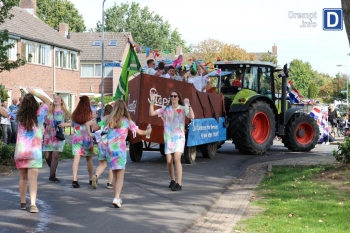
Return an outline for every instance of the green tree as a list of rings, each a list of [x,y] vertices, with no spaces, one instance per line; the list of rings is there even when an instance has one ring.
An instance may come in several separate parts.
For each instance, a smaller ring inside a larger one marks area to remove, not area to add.
[[[272,62],[276,65],[278,64],[277,56],[275,56],[270,53],[263,53],[260,59],[261,61]]]
[[[75,5],[68,0],[37,0],[37,16],[47,24],[53,28],[58,28],[60,23],[65,23],[69,24],[69,30],[73,32],[82,32],[86,30],[86,27],[84,23],[83,17],[75,7]]]
[[[302,95],[306,95],[308,92],[308,88],[314,76],[314,72],[309,62],[304,62],[301,60],[295,59],[290,63],[289,70],[289,77],[293,82],[293,86],[298,89],[299,93]]]
[[[200,59],[206,62],[211,62],[213,65],[216,60],[217,62],[217,58],[228,61],[231,60],[256,60],[256,57],[252,54],[248,53],[237,45],[224,43],[218,40],[212,39],[207,39],[202,41],[197,45],[192,47],[192,52],[189,57],[195,57],[196,59]]]
[[[318,89],[315,83],[313,82],[309,84],[308,93],[308,97],[312,99],[314,99],[318,97]]]
[[[176,28],[173,32],[168,21],[163,20],[162,16],[150,11],[148,6],[141,8],[139,3],[132,2],[131,4],[127,3],[121,3],[120,5],[116,5],[116,3],[105,11],[105,31],[114,32],[130,32],[135,42],[144,46],[147,46],[153,49],[175,51],[177,46],[181,46],[185,49],[185,41],[181,39],[181,35]],[[96,31],[101,31],[102,25],[100,21],[98,21]]]
[[[0,98],[1,102],[7,100],[9,98],[7,90],[6,91],[5,86],[0,84]]]
[[[9,44],[8,41],[8,30],[2,30],[4,31],[0,31],[0,73],[5,70],[9,71],[12,69],[17,68],[20,66],[25,64],[25,61],[21,59],[19,54],[17,54],[17,59],[16,61],[12,61],[10,62],[8,58],[8,53],[9,49],[14,47],[14,44]],[[6,19],[10,21],[13,16],[9,11],[10,11],[12,7],[18,5],[19,1],[20,0],[3,0],[1,1],[2,5],[0,8],[0,24],[4,23]]]

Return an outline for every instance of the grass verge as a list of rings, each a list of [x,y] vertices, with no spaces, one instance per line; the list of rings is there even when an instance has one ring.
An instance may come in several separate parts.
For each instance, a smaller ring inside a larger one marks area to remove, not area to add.
[[[350,188],[349,184],[350,176],[350,166],[344,166],[341,168],[316,166],[318,167],[274,167],[272,172],[265,177],[256,191],[256,200],[251,203],[260,207],[265,210],[257,215],[242,221],[234,228],[234,232],[284,232],[298,232],[337,233],[350,231],[350,202],[346,199],[350,198]]]

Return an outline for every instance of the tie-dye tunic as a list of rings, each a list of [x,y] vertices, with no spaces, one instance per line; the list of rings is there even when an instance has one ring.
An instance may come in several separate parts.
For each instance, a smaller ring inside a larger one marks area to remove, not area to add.
[[[56,137],[56,133],[55,122],[59,122],[64,123],[66,118],[65,113],[63,110],[53,111],[55,112],[51,115],[47,115],[44,122],[46,126],[44,133],[43,147],[43,151],[57,151],[62,152],[64,147],[65,141],[66,140],[58,140]]]
[[[164,125],[164,138],[165,154],[171,154],[175,152],[183,152],[185,145],[185,115],[186,117],[185,107],[181,105],[177,105],[179,106],[173,110],[171,106],[167,106],[156,110],[159,117],[163,117],[162,118]]]
[[[128,134],[128,130],[132,131],[134,135],[135,135],[138,128],[134,122],[132,121],[128,122],[130,121],[125,117],[124,116],[121,122],[121,127],[117,129],[110,128],[106,128],[107,132],[108,132],[107,137],[106,146],[107,144],[107,161],[110,167],[110,169],[114,170],[125,169],[126,161],[127,161],[126,154],[126,138]],[[107,125],[105,121],[107,120],[105,119],[101,121],[105,125]]]
[[[75,157],[76,155],[85,156],[91,156],[93,153],[93,142],[90,136],[89,135],[86,127],[85,124],[81,125],[77,123],[73,122],[72,122],[74,133],[72,139],[72,153]]]
[[[24,127],[21,123],[18,123],[18,127],[17,140],[14,157],[16,164],[17,169],[24,168],[42,168],[42,146],[43,126],[44,118],[48,110],[48,106],[44,103],[38,110],[37,115],[38,125],[34,126],[32,131],[26,131]]]

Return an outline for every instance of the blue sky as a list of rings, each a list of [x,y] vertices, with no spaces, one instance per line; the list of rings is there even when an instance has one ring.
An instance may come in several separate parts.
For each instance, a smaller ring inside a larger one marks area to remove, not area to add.
[[[345,73],[350,71],[350,56],[346,55],[350,52],[349,45],[344,27],[343,31],[323,31],[322,19],[323,8],[341,8],[341,0],[320,0],[316,1],[310,0],[293,0],[288,1],[274,0],[220,0],[212,1],[208,0],[196,1],[181,0],[173,1],[149,0],[133,0],[148,8],[161,16],[171,24],[173,29],[177,27],[187,44],[195,44],[206,39],[210,38],[237,45],[249,52],[266,52],[272,50],[272,45],[276,44],[278,48],[278,59],[280,67],[296,58],[310,63],[314,69],[334,76],[338,72]],[[96,28],[96,22],[102,18],[102,0],[70,0],[77,8],[84,18],[87,28]],[[312,18],[312,23],[316,23],[315,27],[300,27],[302,20],[309,22],[309,19],[289,19],[289,12],[300,13],[316,13],[316,18]],[[113,6],[115,1],[118,6],[122,1],[106,0],[105,9]],[[347,67],[349,71],[344,67],[337,67],[338,63]]]

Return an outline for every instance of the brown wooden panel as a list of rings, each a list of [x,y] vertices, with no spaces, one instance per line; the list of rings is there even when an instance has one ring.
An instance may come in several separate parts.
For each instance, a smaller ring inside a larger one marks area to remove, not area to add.
[[[218,117],[222,116],[223,107],[222,104],[223,98],[222,94],[207,93],[199,92],[194,88],[193,84],[175,80],[167,79],[155,76],[145,74],[141,74],[129,81],[129,97],[127,103],[131,118],[141,129],[145,130],[148,124],[152,124],[152,130],[151,139],[146,139],[143,135],[142,137],[138,136],[134,139],[129,132],[129,139],[132,144],[141,140],[143,140],[151,142],[164,143],[163,134],[163,122],[161,118],[157,116],[149,117],[149,103],[150,91],[153,90],[157,94],[156,98],[155,109],[158,109],[170,103],[169,95],[172,91],[176,90],[180,92],[183,99],[185,98],[189,98],[191,106],[194,112],[196,118],[214,118],[214,116]],[[186,117],[186,126],[190,120]]]

